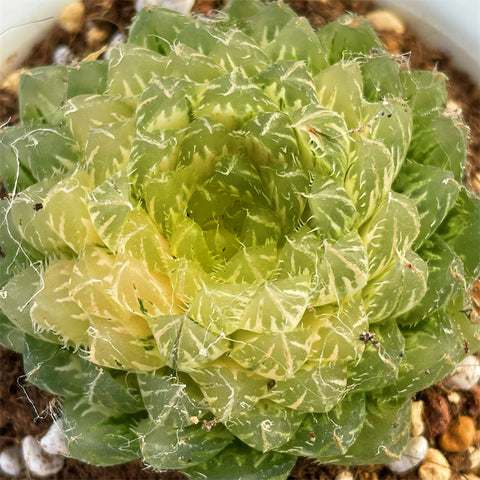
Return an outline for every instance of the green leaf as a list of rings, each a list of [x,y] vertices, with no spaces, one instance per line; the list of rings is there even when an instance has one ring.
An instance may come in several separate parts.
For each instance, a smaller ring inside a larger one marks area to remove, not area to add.
[[[43,330],[54,332],[66,344],[70,342],[77,346],[89,344],[87,331],[90,325],[88,315],[76,304],[69,291],[70,278],[75,264],[75,260],[69,259],[59,259],[50,263],[43,271],[41,288],[30,302],[30,316],[34,325]]]
[[[447,86],[447,77],[442,73],[436,70],[430,71],[404,71],[400,73],[400,80],[402,84],[403,95],[410,105],[415,114],[420,114],[432,110],[444,107],[448,97]]]
[[[379,205],[384,201],[391,189],[391,185],[394,179],[395,169],[394,161],[390,152],[382,142],[362,137],[352,143],[352,148],[351,163],[346,174],[345,183],[345,188],[356,207],[358,214],[358,221],[364,222],[369,219]]]
[[[246,77],[252,77],[267,67],[270,63],[268,56],[268,52],[266,52],[247,35],[241,31],[233,29],[224,33],[224,37],[219,39],[216,45],[211,51],[208,58],[227,72],[238,70]]]
[[[400,73],[400,64],[397,58],[392,58],[388,52],[378,50],[366,56],[361,62],[361,69],[363,78],[364,94],[366,100],[372,102],[380,101],[389,96],[398,97],[402,97],[403,95]]]
[[[65,86],[65,81],[66,69],[62,66],[44,66],[28,70],[21,75],[19,89],[19,114],[22,122],[27,122],[31,120],[39,120],[47,124],[54,124],[59,120],[61,120],[63,115],[59,111],[66,97]]]
[[[235,68],[231,73],[224,75],[213,80],[207,85],[199,102],[195,109],[195,116],[205,116],[223,124],[228,130],[238,130],[249,120],[261,112],[274,112],[278,110],[277,106],[262,91],[258,86],[247,78],[241,69]]]
[[[338,113],[319,106],[316,102],[292,112],[292,126],[296,132],[301,164],[305,169],[338,179],[343,178],[347,169],[350,144],[348,133],[348,128],[343,117]]]
[[[0,303],[0,309],[6,316],[10,322],[23,332],[48,341],[61,344],[61,340],[52,332],[44,332],[33,322],[30,316],[30,306],[32,301],[42,288],[42,268],[38,263],[35,265],[31,265],[21,270],[6,283],[1,290]]]
[[[285,408],[269,400],[265,399],[260,401],[253,406],[226,422],[226,428],[244,443],[253,448],[262,452],[266,452],[277,449],[291,438],[299,427],[306,413]]]
[[[241,414],[257,403],[259,400],[267,395],[270,383],[264,378],[257,375],[241,367],[235,362],[227,357],[223,357],[201,368],[189,372],[190,377],[197,383],[210,407],[210,411],[222,422],[232,419]]]
[[[455,181],[451,172],[428,165],[422,165],[408,159],[403,165],[402,168],[393,185],[394,190],[405,195],[414,200],[419,215],[420,223],[420,230],[414,245],[416,249],[435,231],[455,204],[460,190],[460,185]]]
[[[298,17],[288,4],[281,2],[271,2],[258,9],[258,13],[247,21],[244,28],[245,33],[253,38],[258,43],[263,46],[265,46],[273,40],[279,33],[284,26],[291,20]]]
[[[348,233],[334,242],[330,242],[323,240],[324,255],[314,278],[316,286],[312,296],[311,305],[318,306],[336,302],[343,298],[352,296],[367,284],[369,267],[368,265],[367,250],[361,238],[355,233]]]
[[[329,240],[333,239],[337,239],[351,229],[356,219],[357,212],[355,207],[342,184],[327,177],[316,176],[310,186],[310,192],[306,196],[308,200],[308,205],[312,215],[310,220],[313,225],[313,230],[318,231],[318,235]]]
[[[439,168],[451,171],[454,175],[454,179],[460,184],[462,183],[463,171],[466,159],[466,155],[468,140],[468,128],[457,118],[450,113],[437,110],[434,110],[420,115],[416,115],[414,119],[414,133],[409,147],[408,156],[419,163],[425,165],[430,165]]]
[[[167,427],[160,424],[156,425],[149,420],[145,420],[135,427],[135,431],[140,440],[142,458],[150,465],[157,469],[181,469],[203,463],[209,460],[222,450],[233,441],[234,437],[222,424],[215,424],[213,419],[214,425],[211,429],[200,423],[195,424],[190,422],[178,428]]]
[[[328,59],[330,64],[334,64],[350,57],[357,57],[362,54],[370,54],[371,52],[382,51],[384,47],[370,23],[365,19],[354,14],[347,14],[342,16],[335,21],[330,23],[317,31],[317,35],[324,48],[328,53]]]
[[[221,281],[226,283],[249,284],[261,284],[272,276],[278,264],[277,249],[275,242],[268,242],[267,244],[259,246],[255,245],[243,247],[236,252],[226,263],[224,267],[220,268],[214,272],[214,277],[217,281]]]
[[[66,97],[71,98],[79,95],[88,94],[101,94],[105,93],[107,86],[108,62],[105,60],[96,60],[94,61],[82,61],[73,66],[67,66],[66,72],[67,90]]]
[[[93,128],[89,131],[85,148],[85,159],[82,166],[88,171],[91,172],[91,176],[95,185],[98,186],[104,182],[110,177],[119,172],[128,165],[131,145],[135,134],[133,121],[130,119],[124,122],[116,122],[97,128]]]
[[[106,94],[117,96],[136,96],[140,95],[151,81],[163,75],[165,71],[167,63],[167,59],[163,56],[156,53],[146,48],[131,44],[118,44],[111,50],[110,57],[108,64],[108,70]]]
[[[354,129],[359,126],[363,117],[363,82],[360,68],[358,64],[352,61],[334,64],[323,70],[314,77],[314,81],[318,94],[320,105],[330,110],[340,113],[343,117],[347,125],[350,129]]]
[[[349,372],[348,387],[353,389],[357,392],[374,390],[385,387],[397,379],[404,352],[405,341],[394,319],[386,322],[371,325],[368,332],[365,332],[356,340],[365,342],[365,349],[359,363],[349,365]]]
[[[208,406],[199,389],[191,378],[181,372],[176,373],[166,368],[155,373],[137,373],[138,381],[143,403],[148,413],[151,420],[156,424],[168,427],[172,427],[181,428],[185,426],[192,425],[200,419],[205,416],[208,411]]]
[[[135,125],[138,132],[151,132],[163,129],[179,129],[187,127],[193,116],[193,106],[198,103],[197,92],[200,88],[195,83],[182,79],[162,76],[154,79],[149,82],[147,86],[142,89],[135,117]]]
[[[21,190],[32,183],[34,178],[37,182],[53,176],[61,175],[72,171],[76,168],[79,159],[78,148],[68,129],[62,126],[58,127],[54,126],[48,127],[35,123],[30,123],[27,129],[23,126],[17,126],[6,129],[0,133],[0,150],[2,157],[2,164],[0,168],[0,175],[10,193]]]
[[[108,370],[96,367],[85,358],[65,347],[42,341],[26,334],[24,350],[24,368],[29,382],[40,388],[55,394],[67,397],[82,395],[85,402],[109,409],[113,412],[124,413],[134,413],[144,409],[135,386],[128,385],[129,378],[127,374],[113,376]]]
[[[137,459],[140,455],[138,441],[132,430],[133,423],[145,415],[141,412],[136,415],[119,415],[115,412],[99,406],[90,406],[83,397],[72,396],[65,399],[63,406],[63,426],[67,439],[68,456],[96,466],[110,466],[128,462]]]
[[[64,106],[67,123],[73,134],[73,136],[78,142],[81,148],[84,149],[91,129],[96,127],[100,124],[106,124],[118,122],[124,122],[133,116],[136,106],[136,100],[132,98],[106,95],[82,95],[69,99]]]
[[[231,341],[221,334],[219,335],[198,324],[186,315],[172,315],[166,316],[158,317],[149,321],[151,328],[161,356],[165,363],[175,370],[187,371],[207,365],[214,360],[218,358],[231,349]]]
[[[424,243],[418,253],[423,260],[427,263],[428,269],[428,276],[426,293],[422,299],[417,305],[396,320],[401,324],[416,324],[427,317],[435,311],[445,307],[458,291],[463,289],[465,284],[463,263],[451,248],[444,242],[440,236],[434,234]]]
[[[386,97],[383,101],[375,103],[364,103],[363,108],[363,116],[356,132],[370,139],[378,141],[384,144],[389,150],[394,162],[394,176],[398,173],[404,161],[408,151],[410,153],[409,148],[413,132],[416,126],[413,123],[412,116],[412,112],[408,104],[402,98]]]
[[[201,53],[181,43],[175,45],[175,47],[169,55],[167,59],[167,63],[164,74],[165,76],[183,78],[201,84],[207,84],[212,80],[227,73],[227,69],[219,65],[208,56]]]
[[[311,344],[309,358],[327,362],[346,361],[358,362],[366,346],[359,340],[359,336],[368,329],[368,318],[361,298],[357,295],[346,299],[340,303],[327,305],[313,309],[308,309],[303,318],[301,324],[311,332],[309,340]]]
[[[365,403],[365,395],[361,393],[350,393],[341,402],[328,412],[322,413],[308,413],[299,428],[287,443],[276,449],[282,452],[312,458],[321,461],[335,455],[344,455],[358,437],[362,429],[366,415]]]
[[[231,339],[233,348],[229,356],[239,364],[249,370],[268,379],[281,380],[293,377],[296,371],[304,364],[308,357],[311,344],[309,328],[298,328],[292,331],[284,332],[263,334],[240,330],[232,334]]]
[[[327,59],[327,55],[322,46],[314,30],[307,19],[303,17],[297,17],[290,20],[278,33],[266,48],[267,54],[274,63],[284,60],[304,61],[309,71],[315,74],[324,69],[328,66]]]
[[[426,388],[439,381],[452,371],[464,355],[464,345],[460,334],[443,309],[435,312],[425,320],[413,327],[402,328],[402,334],[405,339],[405,348],[399,372],[398,379],[388,390],[388,394],[402,396],[410,395]]]
[[[263,453],[249,447],[239,441],[235,441],[232,445],[228,447],[204,464],[182,470],[193,480],[202,480],[206,478],[210,480],[286,480],[296,461],[296,456],[275,452],[271,452]]]
[[[310,300],[310,293],[312,288],[310,276],[304,276],[292,277],[276,280],[270,280],[259,286],[254,292],[241,315],[238,326],[243,329],[259,333],[275,333],[293,330],[299,324],[308,305]]]
[[[367,396],[366,409],[366,415],[362,430],[354,443],[345,454],[321,459],[325,463],[333,463],[343,465],[372,464],[379,464],[388,463],[401,458],[409,438],[411,405],[411,398],[392,399],[376,398]]]
[[[145,189],[148,180],[160,177],[167,172],[174,170],[178,159],[178,141],[182,139],[182,134],[171,130],[158,130],[153,132],[136,132],[136,136],[133,141],[130,152],[131,177],[133,180],[133,190],[139,196]]]
[[[367,309],[370,323],[382,321],[387,318],[393,318],[407,312],[417,304],[424,296],[427,289],[428,267],[426,263],[417,254],[412,251],[407,251],[404,255],[397,257],[394,264],[389,268],[384,270],[381,275],[372,280],[362,291],[362,295]]]
[[[282,110],[293,112],[308,105],[318,103],[318,98],[311,74],[306,67],[304,62],[298,61],[281,61],[270,65],[252,78],[253,82],[258,85],[269,98]]]
[[[283,407],[305,412],[326,412],[330,410],[341,401],[347,392],[347,366],[346,362],[339,361],[333,362],[326,359],[318,361],[310,361],[306,363],[296,372],[294,376],[285,380],[280,380],[271,388],[269,398]]]
[[[24,333],[19,329],[9,320],[8,320],[7,316],[0,312],[0,345],[10,350],[12,350],[18,353],[23,353],[24,343]]]
[[[129,31],[128,42],[145,47],[163,55],[167,55],[175,41],[179,33],[187,26],[193,22],[189,17],[172,10],[155,6],[140,10],[133,20]]]
[[[438,229],[438,233],[462,260],[464,264],[466,281],[471,282],[477,277],[480,271],[480,198],[472,192],[468,191],[465,187],[461,187],[457,201],[454,207],[449,213]]]
[[[360,233],[367,247],[370,278],[374,277],[386,268],[400,255],[405,253],[412,245],[418,235],[420,227],[416,206],[413,200],[403,195],[395,193],[389,193],[387,198],[379,205],[375,213],[370,220],[361,226]]]

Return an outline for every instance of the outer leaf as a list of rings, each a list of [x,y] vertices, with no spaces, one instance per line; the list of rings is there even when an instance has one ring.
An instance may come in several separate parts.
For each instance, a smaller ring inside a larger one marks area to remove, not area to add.
[[[472,281],[480,272],[480,198],[462,186],[455,206],[447,216],[442,224],[439,228],[438,233],[459,256],[462,260],[464,264],[466,277],[468,282]]]
[[[225,449],[205,464],[190,468],[185,469],[184,472],[193,480],[202,480],[206,478],[210,480],[286,480],[296,461],[296,457],[291,455],[275,452],[262,453],[247,446],[239,441],[235,441],[232,445]]]
[[[320,460],[336,455],[345,454],[348,449],[356,440],[362,429],[366,415],[365,406],[365,395],[361,393],[353,393],[348,395],[337,405],[331,410],[325,413],[308,413],[300,427],[289,442],[277,449],[286,453],[310,457]]]
[[[356,465],[359,459],[368,464],[372,463],[377,464],[388,463],[400,459],[409,437],[409,424],[411,408],[411,402],[410,398],[396,400],[367,397],[366,410],[366,416],[361,433],[345,455],[321,459],[326,463],[334,463],[344,465]]]
[[[242,441],[251,447],[262,452],[266,452],[277,449],[291,438],[300,425],[305,415],[305,413],[285,408],[267,399],[264,399],[235,417],[226,423],[227,429]]]
[[[119,464],[135,460],[140,454],[136,437],[131,428],[134,421],[144,415],[117,415],[112,411],[98,406],[93,407],[84,401],[83,397],[68,397],[65,401],[63,407],[63,425],[67,440],[67,445],[69,456],[97,466],[107,466]]]
[[[233,436],[222,424],[218,424],[211,428],[205,428],[202,423],[191,423],[179,428],[166,427],[160,424],[155,425],[149,420],[145,420],[135,427],[135,432],[140,437],[141,453],[144,460],[155,468],[160,469],[181,469],[206,462],[216,455],[234,440]]]
[[[180,373],[175,373],[167,369],[163,369],[156,373],[138,373],[137,376],[142,397],[143,402],[151,420],[156,424],[168,427],[174,427],[181,428],[198,422],[208,411],[208,406],[202,396],[200,391],[191,378],[184,374]]]
[[[405,341],[394,319],[382,324],[376,324],[371,326],[368,333],[373,334],[373,340],[366,345],[361,359],[359,363],[355,365],[351,364],[349,370],[349,387],[355,389],[355,391],[367,391],[379,389],[392,383],[398,376],[403,354],[404,354]],[[360,337],[357,341],[362,341]]]

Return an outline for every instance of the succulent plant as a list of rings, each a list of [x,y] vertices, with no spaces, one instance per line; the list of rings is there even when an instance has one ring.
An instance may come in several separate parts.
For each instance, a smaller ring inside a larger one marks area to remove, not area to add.
[[[22,76],[20,88],[20,124],[0,131],[0,173],[3,184],[0,277],[1,339],[6,346],[22,352],[28,381],[63,398],[63,421],[70,456],[98,465],[112,465],[140,458],[156,469],[178,469],[194,479],[285,479],[299,455],[336,464],[386,463],[398,459],[408,440],[411,396],[449,374],[467,353],[480,348],[480,329],[474,314],[469,314],[468,287],[480,270],[480,199],[461,185],[469,132],[458,117],[446,111],[446,77],[436,71],[411,71],[404,57],[389,54],[365,19],[349,14],[316,31],[284,3],[236,0],[214,18],[187,16],[154,6],[141,11],[131,25],[128,42],[112,48],[109,60],[91,60],[68,66],[36,67]]]

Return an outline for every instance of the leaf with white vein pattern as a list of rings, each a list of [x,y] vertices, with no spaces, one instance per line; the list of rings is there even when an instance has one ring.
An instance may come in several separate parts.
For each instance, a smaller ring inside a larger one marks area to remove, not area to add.
[[[281,380],[293,377],[295,373],[305,362],[309,354],[311,343],[310,338],[311,330],[306,328],[296,328],[295,330],[284,332],[263,334],[240,330],[232,334],[231,339],[233,344],[233,348],[229,356],[243,367],[268,379]]]
[[[358,291],[366,285],[368,278],[368,266],[367,249],[358,234],[354,233],[348,233],[336,241],[331,243],[326,240],[323,241],[324,255],[315,276],[316,287],[313,294],[312,305],[317,306],[340,301],[340,299],[354,295]]]
[[[305,416],[304,412],[297,411],[290,409],[286,409],[267,399],[262,399],[253,406],[243,412],[230,421],[226,422],[226,427],[238,438],[251,447],[263,452],[275,450],[288,441],[298,428],[300,424]]]
[[[420,225],[418,214],[414,201],[408,197],[395,193],[389,193],[387,198],[381,203],[370,220],[361,227],[360,233],[367,247],[369,262],[369,271],[370,277],[374,277],[386,268],[398,254],[406,252],[411,246],[419,233]]]

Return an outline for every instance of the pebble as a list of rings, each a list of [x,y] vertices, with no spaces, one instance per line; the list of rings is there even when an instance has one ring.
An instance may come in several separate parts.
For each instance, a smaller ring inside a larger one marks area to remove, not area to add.
[[[47,431],[40,441],[40,445],[43,450],[48,453],[52,455],[57,455],[68,456],[68,450],[66,444],[66,438],[63,429],[62,421],[59,419],[54,422]]]
[[[94,24],[90,24],[87,29],[85,34],[85,38],[88,48],[91,50],[99,47],[107,41],[109,35],[109,31],[107,29],[96,26]]]
[[[415,402],[412,402],[411,419],[411,435],[415,437],[423,434],[425,429],[423,418],[424,405],[423,401],[419,401]]]
[[[480,362],[477,357],[473,355],[469,355],[463,359],[452,374],[443,381],[444,385],[448,388],[459,390],[470,390],[480,381]]]
[[[411,437],[408,442],[402,458],[399,460],[386,465],[393,473],[402,473],[412,469],[422,462],[427,452],[429,445],[427,439],[421,435],[416,437]]]
[[[388,10],[375,10],[366,15],[366,19],[376,30],[390,32],[394,33],[401,34],[405,33],[405,25],[401,19],[397,15],[392,12]]]
[[[52,54],[52,60],[55,65],[66,65],[70,63],[73,59],[73,53],[67,45],[60,45],[55,48]]]
[[[5,89],[11,92],[16,93],[18,92],[21,73],[21,71],[19,70],[15,70],[7,75],[5,79],[4,79],[0,88]]]
[[[438,450],[429,447],[423,463],[418,470],[418,475],[421,480],[450,480],[451,476],[451,468],[445,456]]]
[[[24,467],[21,455],[21,452],[19,448],[7,448],[0,453],[0,470],[7,475],[14,476],[18,476],[22,471]]]
[[[475,449],[470,453],[469,457],[470,465],[471,470],[474,470],[480,467],[480,449]]]
[[[475,429],[475,422],[471,417],[465,416],[459,416],[459,417],[451,421],[448,426],[446,431],[439,437],[439,444],[444,451],[451,452],[459,452],[466,451],[471,446],[474,441],[476,432]]]
[[[64,464],[64,458],[60,456],[48,454],[42,450],[38,441],[34,437],[29,435],[24,438],[22,442],[22,450],[25,464],[29,472],[42,477],[52,475],[60,471]]]
[[[186,15],[190,13],[193,6],[196,0],[136,0],[135,5],[135,9],[137,12],[143,8],[150,6],[158,6],[179,12]]]
[[[354,476],[353,473],[348,470],[344,470],[340,472],[335,476],[335,480],[354,480]]]
[[[61,28],[69,33],[77,33],[81,31],[83,27],[85,16],[85,4],[81,1],[77,1],[71,3],[67,5],[61,10],[58,22]]]

